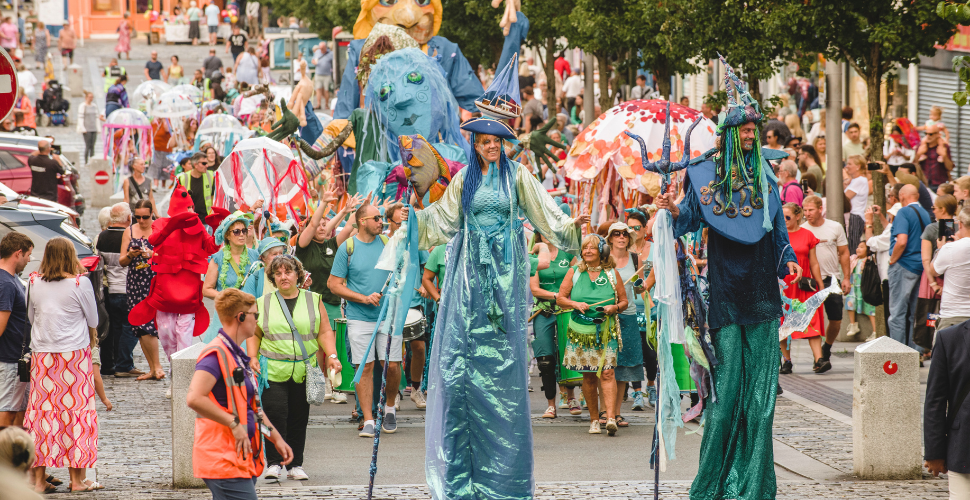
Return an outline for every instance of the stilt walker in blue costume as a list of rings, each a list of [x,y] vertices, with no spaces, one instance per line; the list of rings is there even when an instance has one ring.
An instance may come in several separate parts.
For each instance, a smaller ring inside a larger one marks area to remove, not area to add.
[[[488,103],[477,101],[486,117],[470,120],[461,127],[472,133],[472,143],[467,152],[468,165],[454,176],[440,200],[413,214],[419,229],[421,250],[455,240],[449,248],[429,372],[426,435],[426,476],[434,500],[529,500],[534,494],[533,447],[528,390],[527,322],[533,306],[529,283],[530,269],[520,215],[525,217],[554,245],[573,254],[580,248],[581,225],[588,222],[588,215],[574,219],[564,214],[530,171],[505,156],[504,141],[515,139],[512,129],[500,120],[519,115],[516,73],[514,67],[497,78],[486,94]]]
[[[702,222],[709,226],[709,299],[708,324],[718,364],[712,366],[713,394],[708,396],[699,468],[690,491],[691,500],[764,500],[776,497],[776,483],[773,465],[772,432],[778,373],[778,334],[782,308],[777,279],[803,273],[790,246],[776,181],[768,160],[787,155],[761,148],[759,138],[763,112],[728,64],[725,78],[730,97],[728,109],[720,114],[718,124],[719,146],[694,161],[686,170],[685,197],[679,205],[672,204],[673,194],[657,196],[657,207],[669,209],[674,219],[674,237],[698,230]]]

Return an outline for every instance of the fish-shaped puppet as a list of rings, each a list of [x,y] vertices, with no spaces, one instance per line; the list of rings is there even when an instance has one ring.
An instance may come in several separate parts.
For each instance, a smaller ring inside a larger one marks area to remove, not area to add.
[[[437,150],[422,135],[401,135],[399,139],[400,154],[404,173],[414,188],[419,205],[422,205],[425,194],[430,192],[430,202],[434,203],[442,196],[452,178],[450,166]]]

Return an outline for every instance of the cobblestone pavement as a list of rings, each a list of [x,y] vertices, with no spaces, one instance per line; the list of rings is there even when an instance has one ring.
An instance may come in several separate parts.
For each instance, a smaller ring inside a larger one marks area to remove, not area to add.
[[[171,455],[170,400],[163,397],[169,382],[145,382],[107,377],[105,381],[106,391],[116,410],[106,413],[99,404],[100,435],[98,468],[88,474],[106,486],[105,490],[88,494],[89,498],[119,500],[191,500],[212,498],[207,490],[174,490],[170,487]],[[799,481],[778,481],[778,499],[939,499],[947,496],[946,480],[928,478],[921,481],[867,481],[851,480],[851,427],[794,402],[781,398],[777,402],[774,433],[776,439],[810,457],[846,473],[846,480],[831,482]],[[538,483],[536,500],[571,499],[602,499],[609,500],[651,498],[653,493],[653,481],[566,482]],[[288,498],[325,500],[366,498],[366,486],[300,486],[292,481],[282,485],[259,481],[260,498]],[[430,498],[426,485],[376,486],[374,499],[402,500]],[[688,499],[690,481],[662,481],[660,487],[661,497],[667,499]],[[348,427],[352,425],[346,417],[313,416],[310,426]],[[424,426],[423,416],[401,416],[400,426]],[[630,419],[634,425],[652,424],[652,418],[648,413]],[[534,422],[546,425],[577,425],[567,420],[554,423],[535,418]],[[140,352],[136,350],[136,364],[143,369],[147,367]],[[48,498],[74,498],[71,494],[55,493]],[[58,477],[67,476],[66,470],[54,468],[53,473]],[[644,479],[652,475],[646,465],[643,470]]]

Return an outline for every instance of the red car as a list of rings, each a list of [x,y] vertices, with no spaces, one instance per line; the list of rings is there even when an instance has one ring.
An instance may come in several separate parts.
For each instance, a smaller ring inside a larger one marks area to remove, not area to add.
[[[27,163],[29,156],[36,151],[36,147],[0,143],[0,181],[4,184],[18,193],[26,195],[31,194],[32,176],[31,170]],[[58,191],[57,202],[79,212],[83,211],[83,198],[78,196],[75,187],[79,179],[79,175],[72,165],[62,157],[67,173],[62,176]]]

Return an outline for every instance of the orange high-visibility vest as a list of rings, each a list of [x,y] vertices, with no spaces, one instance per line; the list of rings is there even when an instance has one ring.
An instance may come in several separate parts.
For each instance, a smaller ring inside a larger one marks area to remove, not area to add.
[[[251,478],[260,475],[264,469],[262,442],[262,437],[258,428],[255,435],[251,440],[252,460],[240,460],[235,447],[235,441],[231,428],[204,417],[196,417],[193,453],[193,472],[195,477],[205,479]],[[221,407],[210,391],[209,398],[225,411],[238,417],[240,426],[246,429],[248,416],[247,407],[257,413],[256,399],[248,400],[245,383],[237,384],[232,375],[238,364],[220,335],[211,341],[201,353],[198,360],[213,352],[216,354],[225,384],[228,389],[227,407]]]

